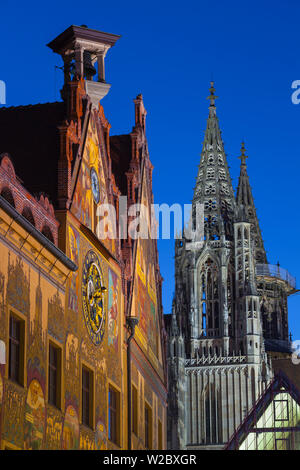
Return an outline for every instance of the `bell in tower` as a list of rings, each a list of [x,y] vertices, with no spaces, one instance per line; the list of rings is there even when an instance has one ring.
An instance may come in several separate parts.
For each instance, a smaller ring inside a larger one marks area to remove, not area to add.
[[[64,64],[64,76],[65,84],[71,81],[71,75],[73,75],[73,79],[84,79],[86,91],[91,100],[93,105],[97,108],[100,100],[107,95],[111,85],[106,82],[105,77],[105,57],[107,52],[116,42],[120,36],[91,29],[84,25],[80,26],[72,25],[47,45],[55,52],[62,56]],[[97,68],[94,66],[97,62]]]
[[[83,55],[83,73],[84,77],[88,80],[92,80],[92,78],[97,72],[96,68],[93,65],[90,52],[86,50],[84,50]]]

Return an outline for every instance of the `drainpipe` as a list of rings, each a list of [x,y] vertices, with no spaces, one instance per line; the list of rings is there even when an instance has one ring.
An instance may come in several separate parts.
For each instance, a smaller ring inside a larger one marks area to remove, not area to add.
[[[127,342],[127,389],[128,405],[127,409],[128,409],[128,450],[131,450],[131,436],[132,432],[131,413],[131,340],[134,338],[135,328],[138,323],[138,318],[134,317],[128,317],[126,322],[128,331],[130,333]]]

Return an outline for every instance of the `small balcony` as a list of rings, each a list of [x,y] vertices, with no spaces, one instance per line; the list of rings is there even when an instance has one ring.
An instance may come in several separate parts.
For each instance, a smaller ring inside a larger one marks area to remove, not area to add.
[[[276,278],[285,282],[292,290],[296,290],[296,278],[291,275],[286,269],[282,268],[278,265],[264,264],[256,264],[256,275],[268,278]]]
[[[201,328],[199,337],[200,339],[207,338],[216,338],[220,337],[220,330],[217,328],[213,329],[202,329]]]

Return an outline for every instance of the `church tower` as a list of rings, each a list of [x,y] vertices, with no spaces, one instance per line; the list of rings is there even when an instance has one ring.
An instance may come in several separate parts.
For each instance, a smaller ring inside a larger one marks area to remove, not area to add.
[[[188,239],[185,234],[175,242],[175,294],[172,313],[167,320],[169,339],[168,354],[169,400],[168,444],[170,449],[222,449],[264,389],[272,376],[271,360],[266,351],[264,335],[272,335],[270,328],[264,328],[264,297],[266,303],[271,302],[275,305],[274,294],[276,290],[277,304],[287,306],[286,297],[294,290],[285,279],[281,279],[278,273],[274,274],[267,260],[247,172],[245,147],[242,143],[240,176],[236,198],[233,189],[215,106],[216,95],[213,82],[211,82],[209,101],[209,112],[193,200],[193,224],[198,205],[202,205],[204,213],[204,236],[201,244]],[[288,351],[289,345],[287,334],[287,311],[282,315],[276,331],[276,338]],[[273,295],[269,290],[273,284]]]

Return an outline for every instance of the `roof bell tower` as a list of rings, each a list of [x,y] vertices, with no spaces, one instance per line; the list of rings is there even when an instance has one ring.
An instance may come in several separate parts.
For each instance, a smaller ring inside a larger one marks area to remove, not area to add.
[[[78,79],[84,79],[86,91],[91,99],[93,105],[97,108],[100,100],[108,94],[111,85],[106,82],[105,75],[105,59],[107,52],[116,42],[121,36],[90,29],[86,25],[78,26],[72,25],[47,45],[52,51],[61,55],[64,63],[64,83],[66,84],[76,77]]]

